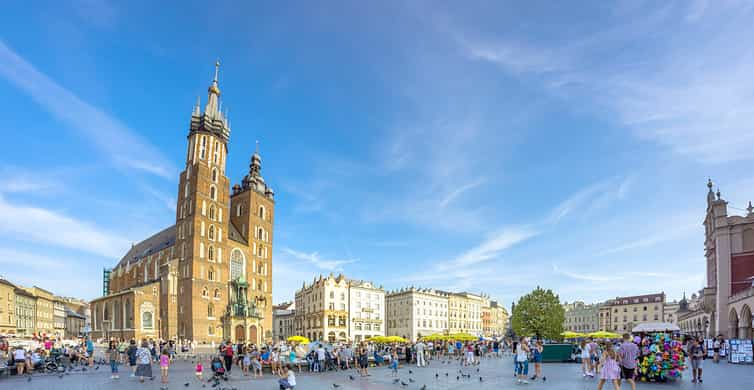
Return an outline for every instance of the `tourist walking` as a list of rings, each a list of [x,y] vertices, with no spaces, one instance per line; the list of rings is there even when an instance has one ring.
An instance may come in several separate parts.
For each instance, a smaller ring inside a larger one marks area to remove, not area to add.
[[[618,357],[620,362],[621,374],[622,379],[627,381],[631,386],[631,390],[636,390],[635,378],[636,376],[636,361],[640,351],[638,347],[631,339],[630,334],[626,333],[623,336],[623,340],[618,351]]]
[[[111,369],[111,379],[119,379],[118,368],[120,357],[120,353],[118,349],[118,344],[113,340],[109,342],[108,351],[109,361]]]
[[[146,340],[142,340],[140,348],[136,351],[137,365],[136,375],[141,383],[143,383],[145,378],[149,377],[151,379],[153,375],[151,366],[152,360],[151,353],[149,349],[149,345]]]
[[[170,362],[170,357],[169,352],[167,348],[163,348],[160,355],[159,360],[160,369],[161,377],[161,382],[164,386],[163,388],[167,389],[168,379],[168,374]]]
[[[234,349],[229,339],[221,349],[223,353],[225,369],[228,376],[230,376],[233,363]]]
[[[704,357],[706,354],[706,350],[703,345],[701,339],[694,339],[690,348],[689,353],[690,358],[691,362],[692,372],[692,383],[702,383],[702,365]]]
[[[516,365],[516,370],[518,377],[517,383],[522,384],[528,383],[527,379],[528,373],[528,355],[530,351],[526,341],[526,337],[521,337],[516,347],[515,357]]]
[[[581,352],[580,356],[582,361],[582,365],[583,377],[593,377],[594,375],[592,371],[592,361],[590,351],[590,345],[583,339],[580,344]]]
[[[606,381],[612,381],[615,390],[620,390],[620,368],[617,361],[617,356],[615,350],[610,346],[603,352],[602,368],[598,385],[597,390],[602,390],[603,386]]]
[[[128,348],[126,352],[127,353],[129,366],[131,367],[131,377],[135,377],[136,372],[137,368],[137,360],[136,353],[138,349],[136,345],[136,341],[133,339],[131,339]]]
[[[541,340],[537,338],[535,345],[532,349],[532,360],[534,364],[535,368],[535,373],[531,380],[534,381],[541,376],[543,381],[546,381],[546,377],[542,376],[542,359],[543,345]]]

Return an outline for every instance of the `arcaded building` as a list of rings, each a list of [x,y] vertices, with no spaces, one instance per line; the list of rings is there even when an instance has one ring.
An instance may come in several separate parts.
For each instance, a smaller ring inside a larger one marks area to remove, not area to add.
[[[727,338],[752,338],[752,308],[754,308],[754,206],[749,202],[745,216],[728,215],[728,202],[721,197],[720,191],[713,192],[711,179],[708,183],[706,215],[703,224],[705,228],[706,286],[701,290],[697,299],[698,303],[694,309],[678,316],[679,323],[683,331],[707,337],[722,335]]]
[[[91,302],[93,334],[94,338],[154,338],[192,340],[200,343],[227,340],[257,343],[272,339],[272,251],[274,216],[274,194],[261,175],[261,157],[258,150],[251,155],[249,170],[239,183],[232,186],[226,170],[231,129],[227,116],[220,111],[220,94],[217,62],[214,79],[208,90],[208,98],[204,108],[198,101],[192,112],[188,128],[185,167],[179,177],[175,223],[132,247],[109,273],[106,295]]]

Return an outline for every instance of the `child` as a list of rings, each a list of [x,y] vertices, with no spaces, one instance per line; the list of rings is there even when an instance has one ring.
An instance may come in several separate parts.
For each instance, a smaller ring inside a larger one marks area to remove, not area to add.
[[[288,366],[283,366],[280,370],[280,375],[281,379],[279,380],[280,390],[294,389],[296,385],[296,379],[293,370],[289,370]]]
[[[248,348],[244,348],[244,352],[243,356],[242,367],[243,374],[244,376],[248,376],[249,370],[249,368],[251,364],[251,359],[250,352]]]
[[[620,390],[620,368],[617,361],[617,355],[614,349],[610,346],[602,353],[602,366],[600,374],[600,378],[597,389],[602,390],[603,384],[607,381],[612,381],[615,390]]]
[[[118,363],[120,358],[120,354],[117,348],[116,342],[113,340],[109,342],[108,352],[111,370],[111,379],[119,379],[118,368]]]
[[[395,350],[394,350],[391,355],[391,361],[390,366],[392,370],[392,376],[397,378],[398,374],[398,356]]]
[[[160,369],[161,373],[161,378],[162,382],[161,383],[165,385],[163,388],[167,388],[168,380],[168,372],[170,361],[168,351],[167,349],[163,349],[159,358]]]
[[[203,366],[201,362],[198,362],[196,366],[195,371],[196,379],[200,382],[204,381],[203,380]]]

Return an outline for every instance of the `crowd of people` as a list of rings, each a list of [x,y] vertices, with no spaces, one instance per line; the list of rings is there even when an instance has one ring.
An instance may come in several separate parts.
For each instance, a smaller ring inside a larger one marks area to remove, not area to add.
[[[296,384],[295,371],[301,372],[303,367],[315,374],[333,371],[356,369],[360,376],[369,376],[369,367],[387,366],[396,377],[400,365],[428,366],[432,360],[456,361],[461,367],[479,365],[482,360],[509,356],[513,357],[514,375],[517,383],[523,384],[538,380],[546,381],[541,364],[544,350],[543,340],[521,337],[516,340],[506,339],[464,341],[448,340],[418,341],[414,343],[321,343],[299,344],[286,342],[254,344],[225,342],[212,346],[211,352],[203,356],[194,352],[191,343],[156,340],[110,340],[95,360],[95,344],[89,337],[66,343],[46,338],[24,346],[0,348],[0,361],[7,361],[19,375],[31,375],[36,370],[45,370],[46,365],[52,363],[56,370],[81,369],[109,363],[112,380],[119,380],[120,365],[128,365],[131,376],[141,382],[156,379],[151,366],[158,365],[163,389],[168,385],[170,367],[179,352],[189,352],[184,356],[192,356],[197,382],[228,380],[235,369],[242,377],[264,378],[263,368],[268,367],[272,375],[279,378],[280,389],[293,389]],[[636,336],[625,334],[620,342],[587,338],[576,344],[575,355],[580,358],[583,378],[598,378],[597,389],[601,390],[606,382],[618,390],[623,380],[634,390],[636,380],[647,380],[647,372],[658,371],[652,375],[678,375],[685,367],[686,356],[692,372],[692,382],[702,383],[703,360],[709,355],[703,339],[690,338],[684,344],[679,337],[670,335]],[[725,340],[715,339],[714,344],[714,362],[719,361],[720,352],[725,346]],[[533,374],[529,376],[530,362],[534,365]],[[205,366],[212,372],[205,376]]]

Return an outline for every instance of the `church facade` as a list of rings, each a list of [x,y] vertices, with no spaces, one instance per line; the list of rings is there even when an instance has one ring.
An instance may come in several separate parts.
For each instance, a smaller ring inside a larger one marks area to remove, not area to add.
[[[249,171],[238,184],[232,186],[225,170],[231,129],[228,119],[220,110],[218,78],[219,63],[217,62],[214,79],[208,90],[208,98],[204,108],[198,101],[192,112],[187,140],[185,169],[180,173],[175,224],[134,245],[110,272],[109,282],[105,295],[92,301],[92,338],[155,338],[209,342],[227,340],[257,343],[272,339],[272,248],[275,211],[274,193],[261,176],[262,160],[257,150],[251,157]]]

